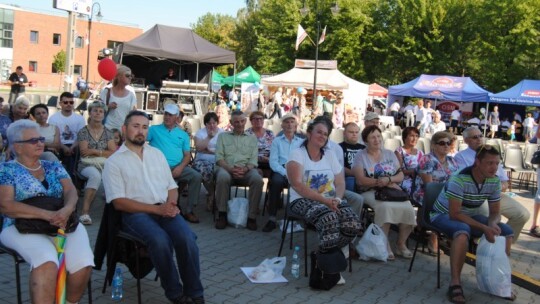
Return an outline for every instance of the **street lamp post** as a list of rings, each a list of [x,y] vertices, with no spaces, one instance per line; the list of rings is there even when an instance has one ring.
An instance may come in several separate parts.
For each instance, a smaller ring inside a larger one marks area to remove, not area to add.
[[[315,0],[316,25],[317,30],[317,34],[315,42],[315,57],[314,74],[313,89],[312,104],[312,108],[316,108],[317,94],[317,88],[316,90],[317,82],[318,56],[319,52],[320,30],[320,22],[321,12],[319,9],[319,0]],[[301,15],[305,17],[309,13],[310,9],[309,9],[304,0],[304,7],[300,9]],[[331,8],[332,15],[336,15],[339,13],[339,9],[338,5],[337,0]]]
[[[99,3],[98,2],[94,2],[92,6],[91,13],[89,17],[88,28],[88,35],[87,56],[86,75],[86,79],[85,79],[88,84],[90,83],[89,77],[90,65],[90,45],[92,22],[94,14],[94,10],[97,5],[98,11],[96,17],[99,22],[104,17],[101,13],[101,8]]]

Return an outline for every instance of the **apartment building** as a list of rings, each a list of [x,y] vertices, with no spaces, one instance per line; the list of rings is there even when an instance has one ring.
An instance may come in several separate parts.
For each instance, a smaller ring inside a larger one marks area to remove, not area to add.
[[[0,4],[0,79],[3,84],[18,65],[22,66],[32,86],[48,89],[63,87],[63,71],[56,71],[53,64],[55,56],[62,50],[67,51],[68,29],[68,13],[64,11],[52,12],[43,12],[26,10],[13,6]],[[140,35],[144,31],[136,26],[127,26],[110,22],[98,21],[94,18],[92,22],[90,40],[88,40],[88,17],[77,17],[76,24],[76,30],[74,64],[74,82],[79,75],[85,78],[89,68],[89,83],[98,83],[102,80],[97,71],[98,59],[98,52],[105,48],[112,48],[119,43],[128,41]],[[89,66],[86,65],[89,57]],[[55,10],[51,6],[51,11]]]

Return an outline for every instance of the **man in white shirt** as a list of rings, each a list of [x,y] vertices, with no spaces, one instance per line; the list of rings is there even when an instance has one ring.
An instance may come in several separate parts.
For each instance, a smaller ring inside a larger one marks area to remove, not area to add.
[[[456,107],[451,113],[450,117],[451,119],[449,131],[453,133],[454,134],[458,134],[458,129],[459,121],[461,117],[461,114],[459,110],[459,107]]]
[[[516,242],[524,226],[530,217],[530,212],[517,201],[509,196],[505,193],[508,187],[508,178],[501,164],[499,164],[497,175],[501,182],[501,190],[500,213],[502,215],[508,219],[507,224],[514,230],[514,243]],[[464,130],[463,135],[464,141],[468,144],[468,148],[456,154],[455,159],[458,163],[460,172],[465,167],[473,166],[476,154],[476,150],[483,144],[483,137],[481,132],[478,128],[470,127]],[[487,214],[488,212],[487,204],[483,204],[480,208],[482,213]]]
[[[177,206],[178,190],[164,155],[157,149],[145,144],[149,123],[148,117],[144,112],[134,111],[128,114],[122,127],[122,132],[125,136],[125,142],[106,162],[103,174],[103,182],[108,203],[112,203],[115,209],[121,212],[122,224],[122,230],[143,240],[160,280],[166,296],[172,303],[204,303],[203,288],[200,279],[199,251],[196,241],[196,236],[182,217]],[[173,262],[176,255],[177,265]]]
[[[396,99],[389,108],[390,113],[394,118],[394,124],[397,125],[398,120],[399,116],[398,116],[400,108],[400,105]]]
[[[406,121],[405,126],[408,127],[414,126],[414,112],[415,106],[413,106],[410,102],[403,110]]]
[[[532,116],[532,112],[531,114],[530,112],[526,114],[527,116],[525,120],[523,121],[524,131],[525,140],[526,142],[530,139],[534,137],[534,126],[537,125],[537,124]]]
[[[60,154],[60,158],[67,171],[71,176],[75,169],[75,152],[78,147],[77,134],[86,124],[84,117],[74,112],[74,97],[72,93],[68,92],[63,92],[59,98],[59,103],[62,111],[57,112],[48,118],[48,123],[57,126],[60,131],[60,139],[61,143]]]
[[[414,110],[413,110],[415,117],[415,124],[414,126],[418,128],[422,123],[424,119],[424,101],[421,99],[419,99],[416,106],[414,106]]]
[[[427,133],[434,134],[440,131],[445,131],[446,129],[446,124],[441,119],[441,115],[439,111],[434,111],[433,114],[434,119],[433,120],[429,125],[427,129]]]

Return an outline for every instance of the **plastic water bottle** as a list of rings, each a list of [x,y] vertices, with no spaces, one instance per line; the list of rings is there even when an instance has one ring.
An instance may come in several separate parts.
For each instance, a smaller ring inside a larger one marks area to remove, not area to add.
[[[300,259],[299,255],[300,251],[300,247],[296,245],[292,256],[291,265],[291,273],[294,278],[298,279],[300,276]]]
[[[117,267],[112,281],[112,288],[111,299],[114,301],[120,301],[123,297],[123,282],[122,271],[120,267]]]

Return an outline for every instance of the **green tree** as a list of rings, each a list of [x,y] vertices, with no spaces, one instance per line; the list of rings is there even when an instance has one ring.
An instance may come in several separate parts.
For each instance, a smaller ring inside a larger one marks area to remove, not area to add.
[[[60,74],[60,88],[62,87],[63,81],[62,76],[65,69],[66,63],[66,54],[64,50],[60,50],[58,53],[53,56],[53,66],[56,72]]]
[[[191,25],[194,32],[205,39],[225,49],[232,50],[236,48],[236,42],[231,34],[236,27],[235,19],[229,15],[207,13],[201,17],[199,17],[196,23]],[[232,66],[222,66],[217,68],[218,72],[224,75],[228,75],[228,71],[232,69]]]

